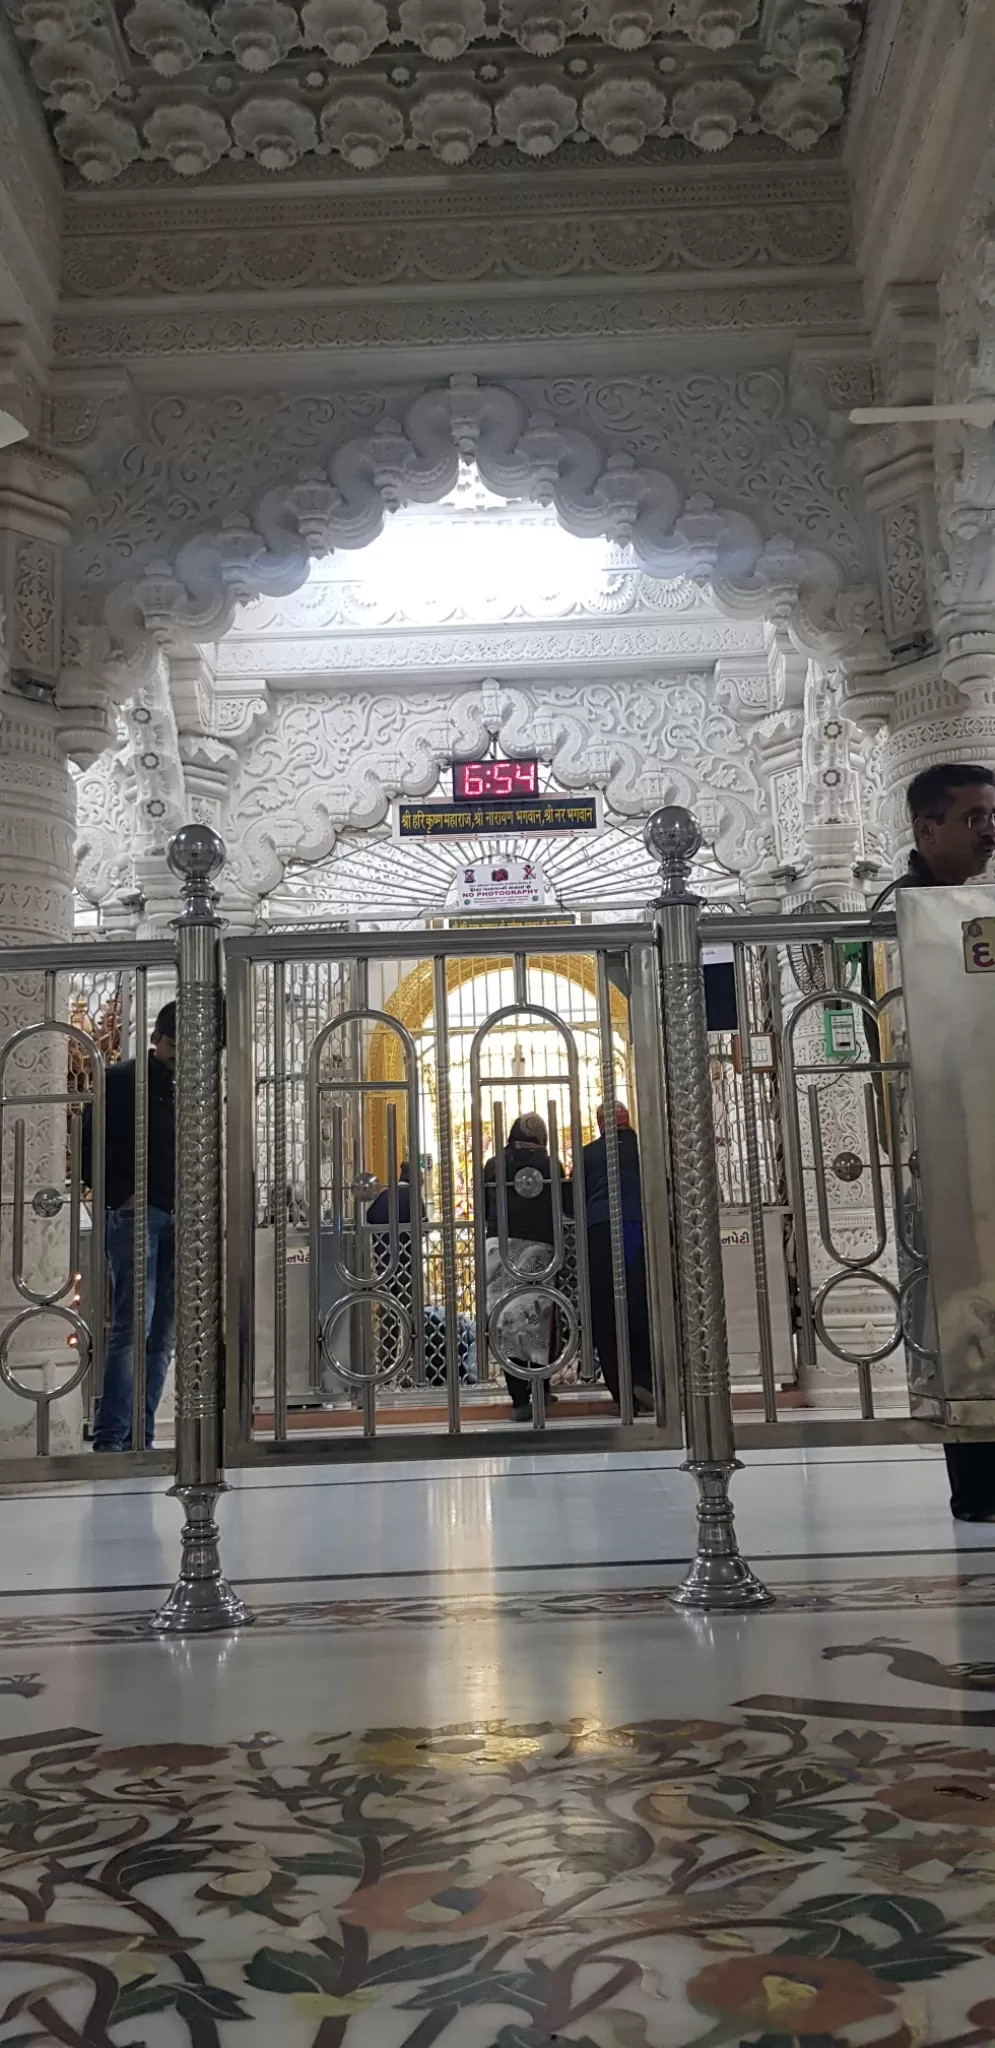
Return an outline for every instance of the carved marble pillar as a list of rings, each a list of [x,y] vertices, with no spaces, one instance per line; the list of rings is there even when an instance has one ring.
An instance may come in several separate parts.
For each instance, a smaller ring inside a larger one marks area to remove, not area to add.
[[[859,762],[855,730],[844,709],[844,682],[841,672],[810,663],[806,686],[802,759],[802,804],[807,894],[833,903],[840,909],[862,909],[865,903],[859,880],[864,864],[865,848]]]
[[[767,787],[774,844],[772,880],[780,896],[790,891],[805,862],[802,798],[803,778],[804,701],[808,659],[794,647],[784,627],[771,623],[766,626],[767,712],[754,727],[754,741]]]

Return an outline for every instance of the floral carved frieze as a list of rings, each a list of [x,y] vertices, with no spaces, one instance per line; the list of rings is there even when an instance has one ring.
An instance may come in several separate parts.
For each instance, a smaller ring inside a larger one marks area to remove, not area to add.
[[[326,356],[366,365],[372,350],[410,364],[413,356],[431,356],[436,349],[528,343],[542,359],[562,355],[564,348],[601,340],[658,341],[662,335],[689,342],[700,336],[866,333],[860,282],[804,282],[689,287],[686,278],[677,287],[661,278],[645,291],[523,291],[496,290],[478,296],[459,290],[376,298],[359,291],[331,306],[296,304],[175,310],[161,305],[148,312],[71,310],[54,323],[55,360],[60,368],[102,369],[141,359],[189,365],[192,358],[251,360],[259,356]]]
[[[388,207],[381,222],[302,228],[293,216],[284,227],[253,232],[142,232],[138,221],[132,234],[92,232],[89,217],[81,217],[65,248],[64,289],[75,300],[254,289],[273,294],[310,287],[343,286],[364,290],[372,285],[516,278],[558,280],[580,275],[631,276],[749,268],[797,270],[849,261],[849,218],[844,202],[770,206],[731,203],[721,208],[670,209],[645,196],[641,209],[617,213],[610,193],[603,209],[560,207],[551,195],[546,209],[530,218],[503,220],[485,210],[480,219],[391,220]],[[464,131],[481,120],[471,96],[459,104],[426,100],[422,113],[444,161],[463,161]],[[378,111],[356,97],[342,103],[354,150],[377,152],[385,138]],[[653,103],[638,97],[594,105],[590,119],[629,123],[632,135],[654,117]]]
[[[111,0],[5,0],[61,155],[85,184],[201,177],[231,166],[237,177],[289,174],[318,157],[371,171],[389,154],[427,150],[452,166],[488,150],[537,159],[579,140],[608,161],[637,154],[651,139],[679,138],[705,153],[723,149],[738,135],[768,137],[794,151],[808,151],[843,118],[843,88],[862,30],[863,0],[659,0],[402,0],[388,9],[380,0],[260,0],[133,0],[119,9]],[[381,147],[353,140],[357,98]]]
[[[451,493],[469,466],[495,498],[546,507],[568,534],[616,543],[651,580],[709,585],[721,611],[731,618],[783,618],[812,650],[837,651],[874,618],[862,532],[846,491],[834,475],[832,449],[807,422],[791,414],[783,372],[771,369],[739,376],[630,379],[600,384],[584,378],[496,385],[465,374],[421,390],[381,388],[273,404],[264,393],[153,403],[144,439],[127,451],[96,493],[77,561],[79,624],[107,626],[117,647],[128,652],[176,637],[201,642],[221,637],[247,599],[285,596],[304,584],[313,557],[364,547],[400,505],[434,505]]]

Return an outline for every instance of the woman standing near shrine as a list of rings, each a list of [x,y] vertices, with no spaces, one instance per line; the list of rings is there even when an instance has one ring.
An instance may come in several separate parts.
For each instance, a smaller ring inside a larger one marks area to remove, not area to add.
[[[546,1291],[517,1293],[499,1316],[495,1313],[504,1298],[533,1274],[538,1279],[549,1271],[555,1239],[552,1194],[552,1173],[564,1177],[560,1162],[549,1159],[547,1125],[535,1112],[519,1116],[511,1126],[504,1152],[508,1239],[506,1260],[502,1258],[498,1235],[497,1161],[492,1156],[484,1167],[486,1258],[486,1302],[488,1321],[495,1330],[505,1357],[525,1368],[549,1364],[554,1312]],[[528,1423],[532,1420],[531,1380],[504,1370],[515,1422]],[[556,1398],[546,1389],[546,1406]]]

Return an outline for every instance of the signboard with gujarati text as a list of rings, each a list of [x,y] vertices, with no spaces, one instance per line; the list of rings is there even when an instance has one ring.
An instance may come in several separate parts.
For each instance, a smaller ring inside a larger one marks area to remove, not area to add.
[[[487,837],[519,834],[527,836],[583,832],[594,833],[600,829],[598,797],[575,798],[542,796],[531,800],[473,804],[403,801],[396,805],[394,820],[395,835],[398,839]]]

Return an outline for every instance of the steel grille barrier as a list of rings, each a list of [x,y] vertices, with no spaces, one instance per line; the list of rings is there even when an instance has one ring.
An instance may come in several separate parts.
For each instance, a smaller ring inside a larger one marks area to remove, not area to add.
[[[680,1441],[665,1159],[655,1141],[643,1153],[641,1199],[646,1272],[630,1314],[615,1103],[629,1106],[637,1131],[654,1132],[663,1101],[656,953],[648,926],[422,933],[262,932],[231,938],[226,947],[228,1022],[227,1302],[229,1306],[228,1458],[352,1455],[356,1432],[390,1453],[408,1427],[435,1427],[448,1439],[510,1419],[504,1371],[529,1382],[536,1432],[546,1435],[546,1384],[598,1397],[593,1417],[614,1428],[611,1404],[599,1377],[591,1319],[611,1301],[618,1356],[618,1420],[625,1434],[640,1407],[654,1406],[638,1441]],[[531,1194],[552,1213],[550,1257],[528,1279],[508,1220],[526,1198],[502,1180],[504,1145],[517,1117],[540,1114],[556,1167]],[[598,1137],[596,1109],[606,1106],[606,1238],[589,1230],[583,1180],[584,1147]],[[548,1351],[523,1363],[505,1350],[507,1329],[521,1324],[520,1302],[548,1331]],[[634,1396],[629,1327],[637,1328],[645,1393]],[[548,1441],[561,1444],[575,1407],[565,1398]],[[587,1269],[589,1237],[604,1254],[593,1284]]]
[[[184,1516],[179,1580],[154,1624],[164,1632],[237,1626],[249,1617],[221,1574],[216,1508],[227,1464],[562,1449],[685,1445],[699,1494],[697,1551],[678,1604],[751,1609],[769,1598],[738,1552],[728,1490],[739,1448],[762,1444],[936,1439],[918,1395],[934,1366],[935,1338],[893,917],[710,915],[689,886],[700,837],[688,813],[670,808],[646,828],[663,877],[653,924],[363,933],[303,928],[223,937],[214,888],[224,850],[208,827],[183,827],[169,851],[185,897],[174,940],[20,949],[0,955],[24,1022],[0,1044],[0,1392],[26,1419],[0,1480],[120,1473],[121,1457],[81,1457],[78,1438],[99,1376],[105,1329],[103,1092],[112,1063],[147,1044],[151,1008],[178,982],[176,1449],[143,1450],[148,1097],[145,1060],[137,1060],[133,1446],[123,1469],[174,1469]],[[709,1032],[702,967],[702,946],[731,948],[737,1028]],[[548,1148],[504,1159],[515,1119],[540,1115]],[[632,1110],[642,1168],[636,1198],[615,1108]],[[507,1377],[531,1402],[531,1429],[510,1433]],[[87,1187],[80,1128],[87,1113],[96,1134]],[[615,1412],[599,1380],[613,1352],[618,1378]],[[605,1108],[605,1141],[592,1166],[597,1105]]]
[[[105,1196],[104,1103],[107,1070],[148,1040],[150,976],[166,998],[174,991],[175,946],[88,938],[84,943],[0,952],[0,996],[10,976],[23,1023],[0,1044],[0,1377],[17,1454],[0,1459],[0,1483],[16,1483],[37,1474],[39,1462],[58,1476],[89,1477],[121,1468],[119,1455],[94,1456],[83,1448],[100,1389],[111,1302],[104,1253]],[[145,1453],[145,1336],[147,1075],[142,1061],[136,1067],[136,1182],[133,1214],[135,1271],[134,1334],[136,1340],[130,1463],[168,1471],[173,1452]],[[92,1118],[92,1164],[84,1178],[83,1116]]]

